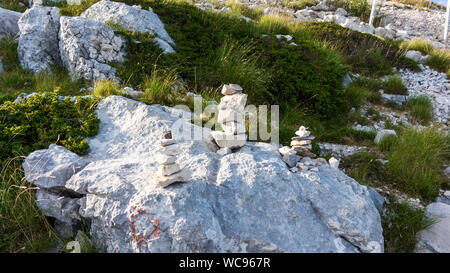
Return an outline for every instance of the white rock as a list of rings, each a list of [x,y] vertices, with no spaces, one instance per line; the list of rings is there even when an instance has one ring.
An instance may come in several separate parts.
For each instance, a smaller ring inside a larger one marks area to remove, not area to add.
[[[435,253],[450,253],[450,205],[442,203],[433,203],[427,206],[426,211],[428,215],[436,220],[437,222],[427,229],[419,232],[418,237],[419,241],[417,247],[416,252]]]
[[[216,131],[214,131],[210,133],[212,134],[212,135],[219,147],[224,148],[228,148],[232,149],[241,147],[245,145],[247,141],[247,135],[243,134],[236,135],[234,134],[228,134],[224,132]]]
[[[176,144],[177,143],[176,140],[172,139],[163,139],[159,141],[159,145],[163,147],[164,147]]]
[[[225,83],[222,88],[221,94],[222,93],[224,95],[231,95],[239,93],[243,92],[242,91],[242,87],[239,91],[239,88],[234,88],[233,89],[232,84],[227,85]]]
[[[304,172],[292,173],[280,157],[278,148],[267,143],[249,143],[236,152],[224,157],[209,151],[201,140],[185,140],[186,133],[175,129],[174,124],[179,121],[192,130],[201,128],[179,118],[171,108],[158,105],[150,105],[117,96],[110,96],[99,103],[96,112],[100,120],[98,135],[85,140],[91,145],[87,157],[91,161],[64,183],[65,188],[77,193],[81,204],[79,213],[83,220],[90,222],[90,234],[100,252],[181,252],[185,253],[202,252],[214,253],[235,252],[375,252],[383,252],[383,240],[380,216],[367,187],[360,185],[342,172],[323,165],[318,166],[319,172]],[[183,170],[191,174],[181,177],[171,176],[166,178],[168,183],[179,179],[189,183],[176,183],[163,190],[159,187],[167,185],[152,177],[159,165],[156,161],[160,148],[157,142],[169,128],[182,147],[177,159],[184,163]],[[56,162],[45,149],[33,153],[24,160],[26,164],[32,166],[40,162]],[[38,170],[33,175],[55,174],[60,165],[55,164],[46,169]],[[135,240],[139,235],[147,239],[139,243]],[[30,169],[25,168],[25,177],[29,177]]]
[[[421,52],[413,50],[410,50],[406,52],[405,57],[415,61],[415,62],[420,63],[422,59],[422,55]]]
[[[337,158],[332,157],[329,159],[329,163],[332,168],[337,169],[339,168],[339,160],[335,159]]]
[[[103,23],[110,22],[121,26],[130,31],[135,31],[141,33],[148,33],[156,36],[155,40],[161,49],[163,49],[164,53],[175,53],[172,47],[176,44],[164,28],[164,25],[157,15],[152,11],[133,6],[129,6],[125,4],[106,0],[101,1],[96,3],[83,12],[80,16]]]
[[[18,12],[13,11],[1,8],[0,9],[0,39],[6,37],[6,36],[15,37],[18,33],[19,32],[18,21],[20,18],[22,14]]]
[[[125,41],[120,37],[115,34],[112,28],[101,23],[80,17],[67,17],[63,16],[60,20],[59,45],[63,65],[67,68],[73,78],[77,78],[81,77],[90,80],[104,79],[108,78],[113,79],[117,79],[115,75],[115,69],[108,64],[112,62],[123,62],[125,53],[124,51]]]
[[[174,164],[162,165],[160,165],[159,171],[160,171],[159,175],[162,176],[169,176],[175,173],[180,171],[181,169],[179,165],[180,164],[175,163]]]
[[[384,129],[379,131],[378,130],[376,137],[375,136],[374,142],[377,144],[379,144],[383,138],[389,135],[391,135],[396,136],[396,132],[394,130]]]
[[[177,157],[175,156],[168,156],[164,154],[159,154],[157,158],[157,162],[162,165],[167,165],[174,164],[176,161]]]
[[[220,103],[218,107],[219,110],[223,110],[230,109],[234,110],[238,112],[244,112],[245,107],[247,100],[247,94],[235,94],[231,95],[227,95],[221,98]]]
[[[302,126],[294,133],[298,136],[301,137],[306,137],[310,136],[310,132],[308,131],[306,127]]]
[[[284,146],[278,150],[281,155],[283,156],[285,155],[296,154],[296,152],[288,146]]]
[[[20,63],[23,68],[32,72],[37,73],[45,71],[50,71],[52,65],[61,65],[61,60],[59,50],[58,31],[59,33],[60,22],[59,9],[55,7],[48,7],[34,6],[34,7],[25,11],[18,22],[18,24],[20,31],[20,35],[17,49]]]
[[[236,122],[229,122],[221,124],[221,126],[224,132],[228,134],[244,134],[246,133],[246,129],[244,124]]]
[[[224,156],[222,155],[227,155],[232,153],[232,150],[229,148],[220,148],[217,152],[217,154],[221,155]]]
[[[218,112],[217,118],[217,122],[224,124],[224,123],[228,123],[235,122],[243,124],[245,123],[245,118],[243,113],[241,112],[236,111],[232,109],[225,109],[227,110],[222,110]]]
[[[185,182],[191,179],[191,172],[188,170],[184,170],[184,169],[180,171],[169,176],[158,176],[154,177],[157,179],[157,185],[164,188],[176,182]]]

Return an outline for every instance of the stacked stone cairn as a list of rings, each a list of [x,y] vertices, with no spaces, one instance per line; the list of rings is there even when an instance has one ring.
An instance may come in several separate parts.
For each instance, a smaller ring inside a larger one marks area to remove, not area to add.
[[[225,84],[223,87],[221,92],[224,96],[222,98],[218,107],[219,112],[218,113],[217,122],[221,124],[223,131],[213,131],[211,133],[218,146],[221,148],[217,153],[224,154],[230,153],[232,149],[240,148],[246,144],[247,140],[244,111],[247,99],[247,95],[242,93],[242,87],[236,84]]]
[[[312,145],[312,141],[315,137],[311,135],[310,130],[309,132],[305,126],[301,126],[295,134],[297,135],[291,139],[291,147],[285,146],[280,148],[279,151],[282,157],[282,159],[288,166],[292,172],[305,171],[312,171],[317,172],[319,171],[318,166],[320,165],[329,164],[332,168],[337,169],[339,165],[339,161],[333,157],[328,161],[324,158],[320,158],[312,159],[317,156],[311,152]]]
[[[179,148],[176,140],[172,138],[172,133],[169,131],[164,134],[163,139],[158,144],[162,147],[162,152],[158,155],[157,161],[160,165],[159,166],[159,171],[154,174],[154,178],[158,181],[158,185],[162,187],[166,187],[176,182],[186,182],[189,178],[188,171],[181,169],[180,165],[176,163],[177,155],[181,152]]]
[[[311,135],[311,132],[307,130],[307,128],[303,126],[299,126],[301,127],[295,132],[296,136],[294,136],[291,140],[291,146],[294,151],[296,151],[297,155],[304,157],[311,157],[311,158],[315,157],[315,153],[314,155],[310,150],[312,149],[311,141],[315,139],[315,137]]]

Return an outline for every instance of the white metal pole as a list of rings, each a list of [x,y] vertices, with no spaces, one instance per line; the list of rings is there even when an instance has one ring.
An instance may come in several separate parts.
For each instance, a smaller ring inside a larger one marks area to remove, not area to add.
[[[447,0],[447,7],[446,18],[444,32],[444,37],[443,37],[445,42],[445,46],[447,46],[448,38],[449,19],[450,15],[450,0]]]
[[[373,1],[372,6],[372,8],[370,16],[369,25],[373,26],[374,16],[375,18],[376,6],[376,0],[371,0]]]

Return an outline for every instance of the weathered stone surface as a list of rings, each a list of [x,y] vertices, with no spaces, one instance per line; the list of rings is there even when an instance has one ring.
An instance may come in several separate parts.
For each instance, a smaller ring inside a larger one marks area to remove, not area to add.
[[[433,203],[427,206],[426,211],[428,215],[438,221],[426,230],[419,232],[418,237],[419,241],[417,247],[417,252],[432,253],[450,253],[450,205],[442,203]]]
[[[228,148],[232,149],[241,147],[245,145],[247,141],[247,135],[245,134],[241,134],[237,135],[219,131],[213,131],[211,133],[214,139],[220,148]]]
[[[20,33],[18,45],[18,54],[21,66],[25,69],[37,73],[50,70],[52,65],[61,65],[61,60],[59,52],[59,48],[58,35],[60,23],[59,9],[55,7],[50,7],[34,6],[34,7],[25,11],[18,22]]]
[[[413,50],[411,50],[406,52],[405,57],[413,60],[416,62],[420,63],[422,59],[422,55],[421,52]]]
[[[4,72],[4,67],[2,62],[1,61],[0,59],[0,73]]]
[[[115,69],[108,64],[110,62],[123,62],[125,42],[122,37],[115,35],[112,28],[101,23],[80,17],[67,17],[63,16],[60,20],[61,28],[59,34],[59,45],[62,62],[74,78],[82,77],[88,80],[104,79],[108,78],[115,79]]]
[[[5,37],[8,36],[13,37],[17,35],[19,31],[18,22],[22,14],[18,12],[13,11],[1,8],[0,9],[0,39]]]
[[[36,193],[36,200],[38,207],[43,211],[44,215],[55,218],[60,221],[69,225],[75,223],[75,221],[80,219],[78,212],[80,205],[80,199],[61,196],[51,193],[44,189],[39,189]]]
[[[295,167],[298,162],[300,158],[301,157],[295,154],[287,154],[283,156],[282,159],[290,168]]]
[[[219,110],[231,109],[236,111],[239,112],[244,112],[247,100],[247,94],[235,94],[231,95],[227,95],[221,98],[220,103],[218,107]]]
[[[91,221],[91,234],[99,251],[118,252],[358,252],[383,252],[383,241],[380,216],[371,198],[369,190],[341,172],[324,165],[314,167],[315,171],[306,170],[292,173],[282,160],[277,147],[263,143],[248,143],[237,152],[223,156],[209,151],[201,140],[188,140],[185,132],[174,130],[173,125],[181,121],[187,128],[208,131],[197,127],[186,120],[180,120],[169,108],[157,105],[148,106],[142,103],[116,96],[110,96],[99,103],[96,113],[100,119],[98,135],[87,140],[91,149],[86,157],[91,162],[65,182],[66,188],[84,195],[80,200],[80,216]],[[161,188],[151,176],[158,171],[157,156],[162,148],[157,143],[168,129],[172,129],[174,139],[178,139],[181,151],[178,156],[180,165],[191,172],[189,181]],[[59,167],[54,159],[51,166],[42,169],[42,173],[35,173],[34,177],[42,176]],[[47,154],[48,150],[40,150],[31,155]],[[26,167],[26,177],[32,177]]]
[[[66,181],[85,166],[88,162],[76,154],[67,150],[66,148],[53,144],[51,144],[48,149],[36,151],[28,155],[23,164],[23,168],[25,173],[25,177],[28,182],[45,189],[60,188],[64,188]]]
[[[142,33],[146,32],[155,35],[155,40],[161,49],[163,49],[164,53],[174,53],[175,51],[172,47],[175,43],[164,28],[164,25],[156,14],[150,10],[144,10],[137,6],[131,6],[121,3],[105,0],[103,0],[94,4],[81,14],[81,16],[89,19],[103,23],[111,22],[120,26],[130,31],[134,31]]]

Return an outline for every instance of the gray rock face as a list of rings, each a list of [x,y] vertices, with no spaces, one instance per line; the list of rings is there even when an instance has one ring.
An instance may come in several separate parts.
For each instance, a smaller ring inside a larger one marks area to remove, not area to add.
[[[122,37],[116,35],[111,27],[95,21],[80,17],[68,17],[62,16],[60,22],[61,26],[59,34],[59,45],[62,62],[74,78],[82,77],[88,80],[104,79],[108,78],[115,79],[115,69],[108,64],[110,62],[122,62],[123,60],[125,43]]]
[[[18,22],[20,33],[18,45],[18,54],[21,65],[24,69],[37,73],[44,71],[49,71],[53,64],[60,65],[61,61],[59,53],[58,40],[59,22],[60,18],[59,13],[59,9],[54,7],[48,7],[34,6],[34,7],[25,11]]]
[[[421,231],[418,235],[419,242],[417,248],[417,252],[432,253],[450,253],[450,205],[442,203],[433,203],[427,206],[426,211],[428,215],[436,220],[436,223],[426,230]]]
[[[13,11],[1,8],[0,9],[0,39],[9,36],[13,37],[17,35],[19,31],[18,22],[22,14],[18,12]]]
[[[25,169],[27,181],[43,185],[46,180],[50,184],[64,184],[65,188],[83,195],[80,199],[79,216],[91,220],[91,232],[98,249],[110,252],[374,252],[383,252],[383,241],[380,217],[369,190],[340,171],[323,164],[315,171],[290,172],[278,151],[278,147],[263,143],[248,143],[238,151],[222,156],[209,150],[202,140],[186,140],[186,134],[174,128],[187,128],[188,132],[199,130],[206,134],[211,131],[193,125],[187,120],[181,120],[171,108],[155,105],[148,105],[121,97],[111,96],[101,101],[96,111],[100,121],[98,135],[87,140],[91,148],[88,155],[82,158],[90,163],[67,179],[38,179],[55,173],[54,169],[67,169],[69,157],[76,163],[81,161],[79,157],[73,157],[63,148],[55,146],[30,154],[25,161],[26,167],[48,161],[50,165],[41,167],[42,173],[31,172],[29,168]],[[172,129],[173,137],[179,140],[180,152],[177,156],[177,163],[191,172],[191,180],[183,183],[177,183],[161,189],[152,176],[158,169],[157,156],[162,148],[157,144],[167,129]]]
[[[145,10],[135,6],[129,6],[123,3],[114,2],[106,0],[103,0],[93,5],[81,14],[81,16],[96,21],[104,23],[109,22],[119,25],[130,31],[136,31],[142,33],[146,32],[155,35],[155,40],[164,53],[173,53],[175,52],[172,47],[175,43],[164,28],[164,25],[156,14],[150,10]]]

